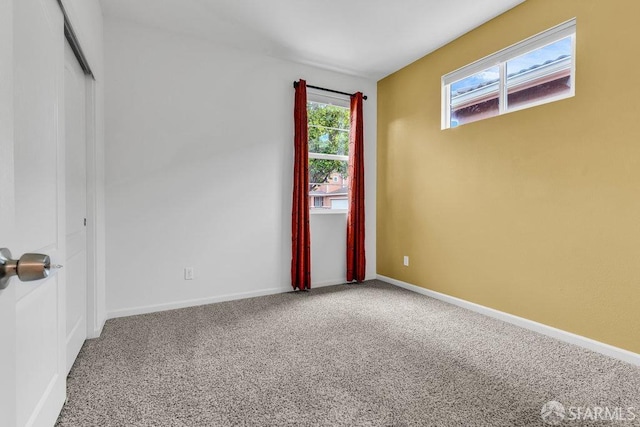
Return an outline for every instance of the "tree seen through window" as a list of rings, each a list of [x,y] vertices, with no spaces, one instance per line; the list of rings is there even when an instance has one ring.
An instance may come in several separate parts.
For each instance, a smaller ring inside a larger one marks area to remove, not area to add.
[[[308,120],[309,164],[309,196],[315,198],[312,207],[330,209],[334,206],[343,206],[335,200],[346,200],[348,188],[349,120],[349,109],[345,107],[317,102],[308,102],[307,106]],[[320,197],[324,198],[324,202],[320,207],[316,201]]]

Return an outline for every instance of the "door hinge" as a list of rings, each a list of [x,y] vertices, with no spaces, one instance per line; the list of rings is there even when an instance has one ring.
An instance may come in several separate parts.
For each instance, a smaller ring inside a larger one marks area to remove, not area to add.
[[[87,226],[87,220],[88,219],[84,218],[84,226]]]

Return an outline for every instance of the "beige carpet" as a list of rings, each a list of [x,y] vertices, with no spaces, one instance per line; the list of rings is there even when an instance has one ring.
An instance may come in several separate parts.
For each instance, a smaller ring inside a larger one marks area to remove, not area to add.
[[[640,425],[640,368],[378,281],[363,284],[335,286],[299,293],[289,293],[112,320],[108,321],[100,338],[86,342],[68,379],[68,401],[59,419],[57,426],[513,426],[545,426],[540,413],[545,402],[556,401],[564,406],[564,413],[554,404],[546,407],[547,421],[569,426],[586,425]],[[622,408],[625,421],[569,420],[580,408],[582,416],[593,407]],[[629,407],[635,408],[635,420],[629,420]]]

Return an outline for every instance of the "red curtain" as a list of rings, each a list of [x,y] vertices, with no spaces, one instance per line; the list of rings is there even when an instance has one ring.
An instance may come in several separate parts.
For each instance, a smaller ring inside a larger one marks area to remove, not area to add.
[[[348,172],[350,181],[349,200],[349,207],[347,221],[347,282],[355,281],[360,282],[364,280],[366,267],[365,250],[365,210],[364,197],[365,193],[364,182],[364,156],[363,151],[364,147],[363,124],[363,94],[359,92],[351,96],[350,127],[349,158]]]
[[[291,282],[293,289],[305,290],[311,288],[311,268],[310,245],[309,210],[308,135],[306,80],[300,80],[295,86],[294,127],[294,165],[293,188],[292,219],[292,250],[291,273]]]

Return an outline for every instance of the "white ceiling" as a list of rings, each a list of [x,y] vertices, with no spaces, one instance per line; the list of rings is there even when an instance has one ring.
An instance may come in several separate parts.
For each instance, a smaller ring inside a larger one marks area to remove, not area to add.
[[[259,52],[276,57],[352,74],[378,79],[395,71],[446,44],[463,34],[524,1],[520,0],[101,0],[105,17],[128,20],[144,25],[211,40],[241,49]]]

